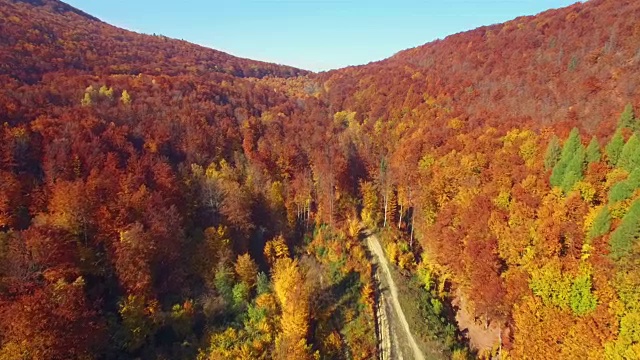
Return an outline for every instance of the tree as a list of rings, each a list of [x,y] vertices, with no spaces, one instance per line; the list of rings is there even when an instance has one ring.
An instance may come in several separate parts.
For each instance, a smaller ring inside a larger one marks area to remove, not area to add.
[[[618,129],[622,129],[626,128],[634,131],[638,130],[638,125],[635,116],[633,107],[631,103],[627,103],[623,111],[620,116],[618,125]]]
[[[582,316],[595,310],[597,303],[597,299],[592,292],[592,287],[591,274],[588,272],[583,272],[574,279],[571,285],[569,300],[570,307],[576,315]]]
[[[379,206],[377,193],[374,183],[364,181],[360,183],[360,189],[362,200],[362,205],[361,216],[362,220],[366,226],[372,227],[376,227],[379,221]]]
[[[623,315],[620,320],[619,333],[615,341],[606,344],[605,351],[607,359],[630,359],[637,358],[640,354],[640,311],[632,311]]]
[[[289,257],[289,249],[285,241],[284,236],[280,235],[266,243],[263,252],[267,263],[273,266],[279,258],[280,259]]]
[[[386,158],[382,157],[380,161],[379,174],[378,182],[379,188],[382,194],[383,204],[383,228],[386,227],[390,211],[389,211],[392,194],[392,186],[390,178],[391,177],[388,162]]]
[[[586,152],[586,160],[589,164],[597,162],[599,162],[601,159],[600,145],[596,137],[594,136],[587,147]]]
[[[621,151],[616,165],[619,167],[631,172],[640,165],[640,141],[635,133],[628,140],[624,146]]]
[[[234,279],[232,270],[225,264],[222,261],[218,266],[215,273],[214,280],[214,284],[217,294],[222,297],[222,298],[228,306],[234,304],[234,295],[233,291],[234,283]]]
[[[490,236],[472,236],[467,239],[465,251],[467,258],[466,262],[467,266],[466,272],[470,283],[470,300],[473,302],[475,310],[480,314],[484,314],[486,322],[490,319],[503,319],[505,315],[504,299],[505,293],[504,285],[500,276],[499,260],[497,256],[497,240]]]
[[[95,92],[93,86],[90,86],[86,88],[85,92],[81,101],[81,105],[84,107],[91,106],[93,102],[93,96]]]
[[[105,344],[105,324],[90,306],[85,294],[85,281],[81,276],[73,280],[58,279],[17,298],[9,304],[0,304],[0,327],[2,342],[0,346],[0,359],[4,360],[23,359],[87,359],[100,352]]]
[[[129,105],[131,102],[131,97],[128,91],[123,89],[120,100],[124,105]]]
[[[18,177],[11,172],[0,170],[0,178],[3,180],[0,183],[0,226],[14,228],[17,223],[20,205],[24,200],[21,189],[21,184]]]
[[[244,311],[246,307],[249,300],[250,292],[249,286],[244,282],[239,283],[235,284],[232,290],[233,302],[233,307],[238,311]]]
[[[271,284],[270,284],[268,276],[264,272],[260,272],[257,274],[256,289],[256,293],[259,295],[271,292]]]
[[[282,311],[281,324],[281,332],[276,339],[275,359],[310,359],[310,349],[306,342],[306,338],[309,328],[309,317],[310,313],[309,304],[309,293],[306,288],[304,276],[296,260],[292,260],[288,258],[282,258],[277,260],[274,266],[272,274],[274,292],[279,302]]]
[[[126,290],[128,294],[135,295],[149,295],[152,293],[153,275],[151,266],[151,262],[156,248],[152,238],[141,223],[135,223],[120,232],[120,238],[116,245],[116,260],[115,258],[116,271],[122,285]]]
[[[77,249],[77,239],[66,230],[46,224],[41,224],[38,226],[32,226],[21,234],[21,238],[29,252],[30,256],[30,266],[39,269],[45,276],[50,272],[54,278],[62,274],[76,274],[76,269],[79,264],[79,255]]]
[[[532,273],[532,277],[529,285],[534,294],[540,297],[546,306],[554,305],[566,310],[569,306],[572,280],[561,272],[559,260],[547,263],[541,269],[535,269]]]
[[[618,228],[615,230],[611,236],[610,245],[610,255],[613,260],[617,261],[621,261],[631,253],[640,236],[640,199],[637,199],[631,206],[628,212],[624,217]]]
[[[91,215],[92,209],[96,204],[92,201],[92,197],[84,182],[79,179],[73,182],[63,181],[58,181],[52,186],[49,204],[49,215],[48,219],[50,223],[56,226],[67,230],[74,235],[82,235],[83,240],[87,240],[87,234],[92,226],[92,219]]]
[[[85,93],[82,100],[81,101],[82,106],[86,107],[91,106],[92,102],[93,102],[92,99],[91,94],[87,93]]]
[[[636,168],[633,172],[631,172],[626,180],[621,181],[617,183],[610,189],[609,194],[609,203],[615,203],[619,201],[625,200],[631,197],[638,187],[640,187],[640,168]]]
[[[566,337],[569,329],[567,325],[572,323],[572,318],[570,313],[553,306],[549,306],[541,302],[538,298],[528,295],[518,303],[514,305],[513,316],[515,329],[513,350],[509,353],[513,358],[520,359],[552,359],[557,358],[561,352],[561,345]]]
[[[155,302],[149,300],[143,296],[129,295],[120,302],[119,309],[119,314],[122,319],[122,324],[124,333],[123,344],[124,348],[130,351],[136,351],[145,345],[149,341],[151,336],[157,331],[157,325],[155,315],[158,310]]]
[[[578,130],[574,128],[571,132],[562,149],[560,158],[554,167],[550,179],[551,184],[566,189],[567,184],[573,185],[572,180],[577,178],[579,180],[582,176],[582,170],[584,158],[584,148],[581,142]],[[570,169],[567,168],[571,165]]]
[[[567,193],[571,190],[576,182],[582,180],[585,164],[585,152],[584,147],[580,144],[571,159],[568,163],[565,169],[565,173],[561,184],[561,188]]]
[[[240,281],[246,284],[249,289],[252,289],[256,284],[258,272],[258,266],[248,253],[243,255],[239,255],[236,261],[235,266],[235,271]]]
[[[171,323],[171,327],[180,338],[184,339],[193,334],[192,330],[194,323],[194,319],[195,309],[193,305],[193,301],[188,300],[180,304],[174,304],[171,309],[170,315]]]
[[[618,129],[606,147],[606,153],[608,161],[611,166],[615,166],[617,163],[623,148],[625,144],[624,139],[622,133],[620,129]]]
[[[113,88],[108,87],[105,85],[103,85],[99,90],[99,94],[104,97],[111,99],[113,98]]]
[[[204,231],[204,240],[196,249],[197,253],[194,259],[196,273],[202,278],[209,287],[213,287],[213,282],[218,265],[228,260],[231,256],[231,242],[228,229],[221,225],[216,228],[211,226]]]
[[[562,151],[558,137],[554,134],[551,139],[548,145],[545,155],[544,161],[545,169],[549,170],[553,168],[559,160]]]
[[[588,239],[592,239],[604,235],[609,232],[611,224],[611,217],[610,212],[606,204],[598,213],[595,218],[588,232]]]

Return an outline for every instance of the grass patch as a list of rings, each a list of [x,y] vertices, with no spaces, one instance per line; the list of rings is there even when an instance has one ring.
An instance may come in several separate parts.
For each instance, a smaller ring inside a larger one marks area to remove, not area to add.
[[[464,337],[457,328],[451,314],[453,314],[449,305],[444,303],[424,288],[415,276],[410,277],[402,275],[395,266],[391,264],[391,274],[398,290],[399,301],[414,337],[424,351],[426,359],[449,359],[453,357],[457,359],[470,358],[467,344]]]

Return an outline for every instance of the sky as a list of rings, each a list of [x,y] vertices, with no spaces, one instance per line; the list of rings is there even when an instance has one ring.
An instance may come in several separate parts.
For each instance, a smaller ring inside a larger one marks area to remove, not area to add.
[[[62,0],[117,27],[148,34],[161,34],[169,37],[181,39],[242,57],[288,65],[315,71],[322,71],[384,59],[401,50],[413,47],[463,31],[506,21],[522,15],[533,15],[548,9],[572,5],[576,0],[333,0],[176,0],[171,1],[153,0]]]

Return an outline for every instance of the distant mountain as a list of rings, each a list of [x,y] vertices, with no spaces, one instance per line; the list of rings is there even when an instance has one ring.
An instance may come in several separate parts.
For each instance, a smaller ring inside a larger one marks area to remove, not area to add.
[[[567,121],[594,130],[621,110],[627,101],[640,102],[640,79],[637,75],[640,64],[640,27],[637,20],[640,15],[640,2],[631,0],[593,0],[560,9],[547,11],[535,16],[520,17],[502,24],[482,27],[400,52],[391,58],[364,66],[346,68],[322,74],[319,79],[330,82],[334,90],[331,95],[337,106],[358,107],[357,101],[372,103],[371,99],[362,97],[362,89],[369,89],[372,98],[384,93],[387,99],[386,109],[398,108],[406,98],[402,94],[411,91],[450,98],[453,109],[473,123],[514,121],[519,124],[525,122],[546,125]],[[605,132],[609,132],[613,123],[609,123]]]
[[[48,11],[56,13],[64,14],[70,12],[94,21],[100,21],[99,19],[76,8],[65,3],[61,1],[55,0],[11,0],[15,3],[24,3],[39,7],[44,7]]]
[[[57,0],[0,0],[0,74],[5,74],[31,82],[39,80],[43,74],[58,71],[73,73],[112,74],[159,74],[170,75],[187,74],[203,76],[211,72],[220,72],[242,77],[262,77],[267,76],[288,77],[302,75],[308,72],[296,68],[240,58],[215,50],[162,36],[140,34],[115,27]]]

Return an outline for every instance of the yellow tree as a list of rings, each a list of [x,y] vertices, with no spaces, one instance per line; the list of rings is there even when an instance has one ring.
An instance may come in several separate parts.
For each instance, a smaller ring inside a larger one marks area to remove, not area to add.
[[[377,192],[375,185],[371,182],[362,181],[360,184],[360,189],[362,196],[362,207],[361,216],[362,220],[366,226],[371,227],[376,227],[379,220],[379,208]]]
[[[515,329],[514,340],[514,348],[510,355],[515,359],[549,359],[560,358],[559,355],[562,351],[563,339],[567,338],[568,331],[573,325],[573,320],[568,312],[557,307],[544,305],[540,299],[531,296],[527,296],[519,303],[514,306],[513,316]]]
[[[279,258],[280,259],[285,258],[289,256],[289,249],[282,234],[266,243],[263,251],[265,258],[269,265],[273,266]]]
[[[241,282],[245,283],[249,288],[253,288],[255,286],[258,272],[258,267],[255,261],[251,257],[248,253],[243,255],[239,255],[236,261],[235,266],[235,271],[239,278]]]
[[[281,322],[281,333],[276,337],[275,359],[311,359],[309,346],[307,345],[306,338],[309,328],[309,292],[305,285],[305,278],[296,260],[292,260],[288,258],[281,258],[276,261],[272,274],[275,294],[280,304],[282,313]]]
[[[123,104],[127,105],[131,103],[131,97],[127,90],[123,90],[120,100]]]
[[[194,268],[196,273],[201,274],[209,287],[214,287],[213,283],[218,265],[227,261],[231,255],[231,242],[228,228],[224,226],[220,225],[217,227],[209,227],[204,232],[204,241],[198,247],[197,253],[194,259]]]

